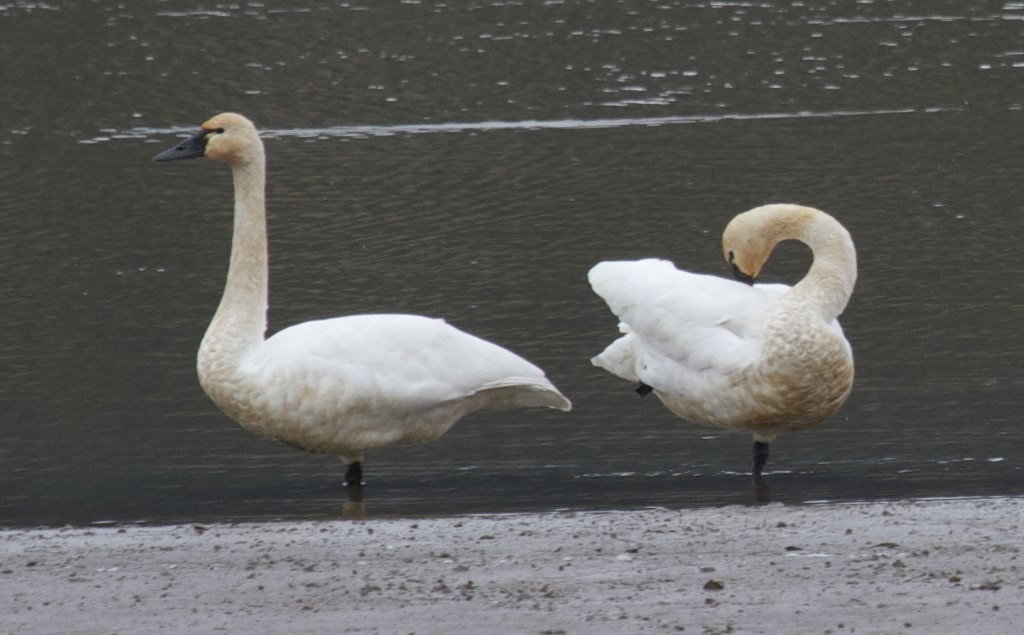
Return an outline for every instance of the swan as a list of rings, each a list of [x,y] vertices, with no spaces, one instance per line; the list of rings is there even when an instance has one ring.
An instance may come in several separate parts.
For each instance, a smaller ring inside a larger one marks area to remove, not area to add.
[[[636,391],[642,395],[653,392],[672,413],[691,422],[751,433],[754,438],[752,475],[759,478],[769,455],[769,445],[780,433],[808,429],[823,422],[843,405],[852,390],[854,367],[851,348],[837,320],[851,296],[857,276],[856,253],[850,234],[835,218],[817,209],[790,204],[771,204],[736,215],[723,232],[723,254],[739,281],[678,270],[671,262],[659,259],[599,262],[588,273],[589,283],[619,319],[622,336],[591,360],[593,364],[638,385]],[[753,284],[777,243],[789,239],[804,242],[813,251],[813,262],[805,277],[792,287],[782,284]]]
[[[464,332],[439,319],[399,314],[357,315],[300,323],[265,338],[268,297],[268,256],[266,227],[264,146],[253,123],[242,115],[224,112],[206,121],[198,133],[153,157],[158,162],[204,157],[225,163],[232,169],[234,186],[234,221],[230,262],[222,298],[198,349],[197,367],[200,384],[212,401],[227,415],[249,431],[307,451],[339,455],[347,464],[345,485],[361,488],[364,451],[388,445],[432,441],[446,433],[461,418],[476,411],[542,406],[569,412],[571,405],[538,367],[504,348]]]

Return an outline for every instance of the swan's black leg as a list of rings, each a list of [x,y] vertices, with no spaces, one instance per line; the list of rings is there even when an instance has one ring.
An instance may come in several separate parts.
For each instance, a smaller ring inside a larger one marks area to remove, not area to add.
[[[361,461],[354,461],[348,465],[345,477],[345,482],[346,486],[362,486],[362,476]]]
[[[650,386],[642,382],[641,382],[633,389],[640,397],[644,397],[648,395],[653,392],[653,388]]]
[[[760,477],[764,467],[769,457],[769,445],[770,444],[758,441],[754,441],[752,453],[753,462],[752,473],[753,477]]]

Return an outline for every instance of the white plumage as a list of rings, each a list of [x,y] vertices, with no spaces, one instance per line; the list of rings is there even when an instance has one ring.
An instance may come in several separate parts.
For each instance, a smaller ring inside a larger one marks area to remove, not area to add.
[[[768,444],[781,432],[805,429],[821,423],[844,403],[852,387],[853,363],[851,350],[836,319],[846,306],[856,280],[856,256],[850,235],[834,218],[816,209],[793,205],[766,205],[737,216],[723,234],[723,253],[739,276],[752,282],[778,242],[794,238],[810,245],[815,259],[806,277],[793,287],[780,284],[756,285],[678,270],[671,262],[653,259],[598,263],[589,273],[590,284],[620,320],[622,336],[591,361],[619,377],[641,384],[637,392],[652,390],[673,413],[692,422],[750,432],[755,438],[754,474],[759,474],[768,456]]]
[[[243,116],[227,112],[205,122],[200,133],[153,158],[158,161],[206,157],[226,162],[233,170],[235,189],[235,215],[231,261],[222,301],[200,345],[197,364],[201,386],[225,413],[252,432],[310,451],[337,454],[350,464],[345,483],[360,485],[363,451],[392,444],[422,442],[439,438],[463,416],[479,410],[542,406],[568,411],[572,405],[534,365],[504,348],[458,330],[441,320],[412,315],[360,315],[300,323],[265,339],[267,302],[267,247],[264,194],[265,164],[263,145],[253,124]]]

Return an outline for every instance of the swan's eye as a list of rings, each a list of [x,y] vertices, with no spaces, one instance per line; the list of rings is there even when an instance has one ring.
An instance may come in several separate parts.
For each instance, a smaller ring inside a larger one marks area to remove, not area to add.
[[[728,261],[731,265],[733,263],[735,259],[735,255],[733,251],[731,249],[728,253]]]

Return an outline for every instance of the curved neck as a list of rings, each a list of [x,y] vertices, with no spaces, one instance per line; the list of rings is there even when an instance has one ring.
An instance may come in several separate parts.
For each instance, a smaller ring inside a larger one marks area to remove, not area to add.
[[[845,228],[831,216],[821,213],[808,222],[795,238],[807,244],[813,252],[813,262],[806,276],[793,287],[793,293],[798,296],[813,299],[812,306],[816,306],[825,320],[835,319],[843,312],[852,293],[857,276],[856,252],[851,237]]]
[[[266,329],[266,316],[268,305],[268,265],[265,200],[265,161],[261,150],[245,162],[232,165],[235,198],[233,239],[229,266],[224,291],[218,308],[204,338],[203,348],[216,342],[220,355],[230,352],[241,355],[252,346],[263,341]]]

